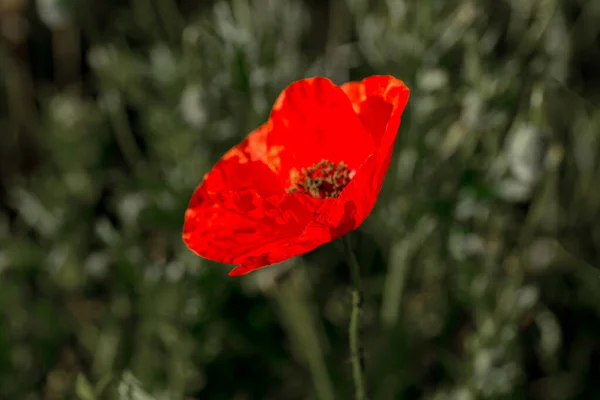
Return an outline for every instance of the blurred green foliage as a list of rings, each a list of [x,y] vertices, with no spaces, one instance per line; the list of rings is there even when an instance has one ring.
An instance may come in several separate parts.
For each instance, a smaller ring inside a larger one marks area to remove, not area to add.
[[[328,244],[305,256],[233,280],[226,267],[200,259],[187,250],[180,239],[183,214],[193,189],[221,154],[266,119],[277,94],[293,80],[322,74],[340,83],[374,74],[391,74],[404,80],[413,91],[398,138],[395,156],[378,203],[368,221],[350,237],[363,270],[366,296],[363,331],[370,399],[526,399],[555,400],[600,398],[600,228],[600,108],[600,10],[596,2],[579,0],[342,0],[120,1],[3,0],[0,11],[0,398],[12,400],[98,399],[324,400],[353,398],[348,355],[349,273],[339,243]]]

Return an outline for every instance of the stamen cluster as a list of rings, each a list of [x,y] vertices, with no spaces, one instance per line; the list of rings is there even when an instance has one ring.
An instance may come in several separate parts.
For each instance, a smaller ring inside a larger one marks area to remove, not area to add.
[[[349,169],[345,163],[341,162],[338,164],[324,159],[311,167],[302,169],[300,179],[293,183],[291,188],[286,192],[296,192],[305,193],[317,198],[323,199],[330,198],[337,198],[352,179],[353,171]]]

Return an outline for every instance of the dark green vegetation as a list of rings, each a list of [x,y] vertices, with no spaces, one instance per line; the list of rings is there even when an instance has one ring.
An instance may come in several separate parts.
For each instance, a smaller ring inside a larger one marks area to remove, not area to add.
[[[5,1],[0,1],[0,341],[0,398],[9,400],[68,399],[346,400],[353,398],[347,338],[350,300],[349,270],[338,241],[301,258],[239,278],[227,278],[228,267],[200,260],[186,249],[180,238],[183,213],[194,187],[222,153],[265,119],[279,91],[292,81],[310,75],[325,75],[339,83],[379,73],[401,77],[413,90],[381,198],[367,222],[350,237],[363,269],[365,295],[364,340],[370,399],[520,399],[555,400],[600,398],[600,156],[600,77],[599,9],[596,2],[579,0],[311,1],[288,0],[180,1],[167,0],[95,1]]]

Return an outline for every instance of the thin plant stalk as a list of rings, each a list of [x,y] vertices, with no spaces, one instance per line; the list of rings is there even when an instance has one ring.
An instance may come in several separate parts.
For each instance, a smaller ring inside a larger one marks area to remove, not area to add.
[[[350,265],[353,283],[352,298],[352,305],[349,332],[350,351],[352,368],[352,372],[355,390],[355,400],[366,400],[366,392],[365,385],[360,333],[360,322],[362,303],[362,294],[360,274],[360,267],[356,258],[349,244],[348,236],[343,236],[342,239],[346,256]]]

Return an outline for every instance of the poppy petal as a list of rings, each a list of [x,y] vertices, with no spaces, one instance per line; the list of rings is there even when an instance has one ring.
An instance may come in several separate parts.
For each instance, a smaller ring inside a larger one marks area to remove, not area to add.
[[[329,79],[317,77],[295,82],[285,89],[274,104],[270,118],[271,128],[267,141],[269,146],[283,149],[279,154],[281,165],[281,177],[283,184],[289,186],[290,182],[290,175],[299,169],[309,167],[324,159],[337,163],[343,162],[352,169],[357,169],[375,149],[373,138],[364,128],[348,97],[341,88],[332,83]]]
[[[231,276],[237,276],[246,274],[255,270],[281,262],[296,256],[304,254],[334,239],[332,232],[328,227],[312,221],[305,228],[302,233],[292,240],[288,238],[282,238],[273,243],[267,248],[259,248],[245,258],[242,264],[233,269],[229,274]]]
[[[378,142],[377,150],[370,156],[360,168],[355,176],[337,199],[338,203],[322,211],[320,220],[329,225],[336,230],[337,237],[343,235],[357,228],[370,214],[378,197],[380,190],[391,160],[395,141],[400,124],[402,114],[408,101],[409,90],[402,81],[388,76],[374,76],[366,79],[361,82],[346,84],[343,88],[351,99],[365,127]]]
[[[284,189],[277,177],[276,172],[279,167],[279,148],[267,146],[266,140],[271,127],[267,122],[248,135],[244,141],[229,150],[204,178],[203,184],[208,192],[215,192],[251,188],[255,189],[258,193],[264,196],[282,192]]]
[[[209,193],[202,184],[194,194],[185,215],[183,239],[187,246],[198,255],[214,261],[230,264],[248,264],[247,259],[261,255],[270,260],[269,253],[279,251],[281,241],[294,241],[301,236],[307,225],[314,218],[310,209],[315,206],[306,203],[318,200],[299,194],[285,194],[262,197],[255,190],[247,189]]]
[[[351,101],[355,111],[358,115],[365,129],[371,134],[377,145],[379,145],[388,128],[394,112],[399,113],[398,118],[398,126],[399,124],[399,119],[406,104],[408,102],[409,90],[403,82],[391,76],[372,76],[360,82],[350,82],[345,84],[341,87]]]

